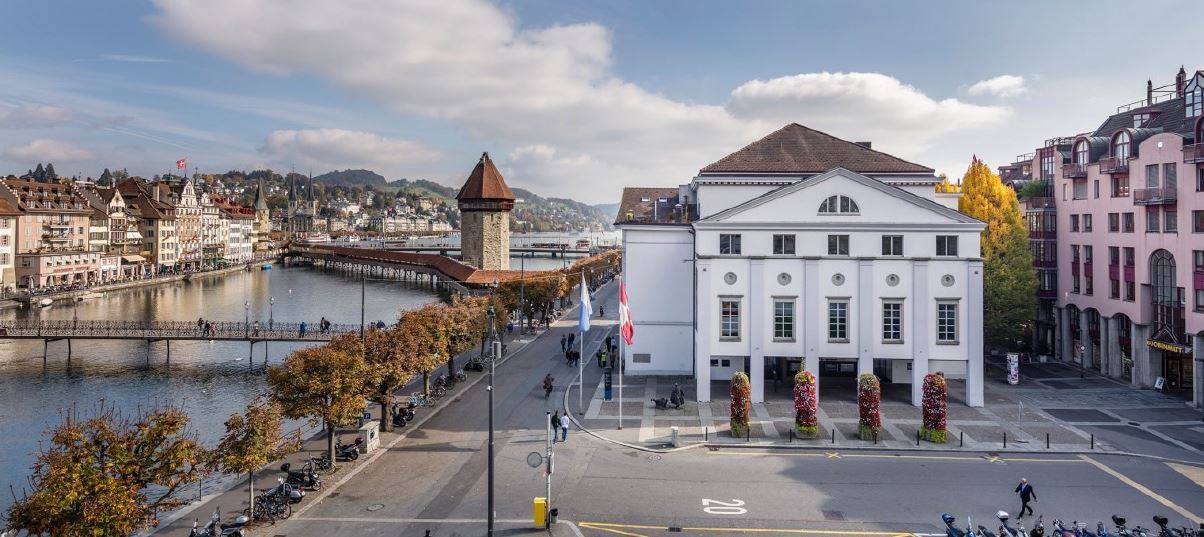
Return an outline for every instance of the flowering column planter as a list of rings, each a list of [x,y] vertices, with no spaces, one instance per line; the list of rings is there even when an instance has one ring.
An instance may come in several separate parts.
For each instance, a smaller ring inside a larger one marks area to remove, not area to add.
[[[750,393],[751,389],[748,376],[742,372],[737,372],[732,377],[730,384],[730,394],[731,398],[730,411],[730,430],[733,437],[746,437],[749,433],[749,416],[751,408]]]
[[[859,435],[862,440],[871,441],[876,439],[881,429],[880,406],[880,384],[878,378],[870,372],[860,375],[858,382],[859,430]]]
[[[816,379],[813,373],[803,370],[796,375],[793,391],[795,414],[795,424],[796,434],[801,438],[814,438],[818,437]]]
[[[920,435],[922,439],[935,443],[946,443],[947,439],[946,429],[947,413],[947,382],[942,372],[927,374],[924,379],[922,408],[923,414],[923,423],[920,429]]]

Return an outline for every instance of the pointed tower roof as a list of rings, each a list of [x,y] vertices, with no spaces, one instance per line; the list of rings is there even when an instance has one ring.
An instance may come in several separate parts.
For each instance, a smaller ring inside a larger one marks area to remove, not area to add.
[[[296,189],[296,184],[295,175],[290,172],[289,176],[288,189],[288,202],[294,202],[297,200]]]
[[[311,171],[308,177],[308,183],[306,197],[307,201],[315,201],[314,192],[314,184],[312,175]]]
[[[255,193],[253,207],[256,211],[265,211],[269,210],[266,200],[266,196],[262,178],[257,183],[257,187]]]
[[[513,208],[515,197],[487,153],[482,154],[481,158],[460,190],[457,197],[461,210],[503,210],[508,211]]]

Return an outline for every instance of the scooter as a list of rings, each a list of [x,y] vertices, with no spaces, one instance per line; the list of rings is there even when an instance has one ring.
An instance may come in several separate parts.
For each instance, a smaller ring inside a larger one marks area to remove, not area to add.
[[[1010,516],[1007,512],[1001,510],[997,512],[996,516],[1000,520],[999,535],[1001,537],[1025,537],[1026,532],[1022,525],[1018,528],[1012,528],[1008,523]]]
[[[1159,537],[1180,537],[1177,531],[1168,528],[1167,525],[1169,521],[1167,517],[1156,515],[1152,519],[1159,528]]]
[[[946,526],[946,533],[947,537],[976,537],[972,529],[972,521],[969,521],[965,531],[959,529],[953,524],[957,521],[955,517],[947,513],[942,513],[941,518]]]
[[[286,483],[295,487],[304,488],[308,487],[311,490],[319,490],[322,486],[322,481],[314,471],[313,462],[307,463],[300,471],[291,471],[291,463],[285,462],[280,469],[287,474]]]
[[[352,444],[342,445],[341,440],[336,440],[336,459],[344,461],[353,461],[359,459],[359,450],[364,440],[358,436]]]
[[[287,498],[290,503],[298,503],[304,498],[305,493],[302,487],[287,483],[284,478],[278,478],[278,485],[264,492],[265,496],[277,496]]]
[[[1029,537],[1044,537],[1045,533],[1045,528],[1043,522],[1043,515],[1038,515],[1038,518],[1032,530],[1029,531]]]
[[[1096,534],[1091,533],[1086,529],[1088,524],[1074,521],[1072,525],[1075,537],[1096,537]]]
[[[1063,523],[1060,519],[1054,519],[1052,523],[1054,530],[1054,537],[1075,537],[1074,531],[1065,527]]]
[[[209,522],[204,527],[199,527],[199,519],[195,519],[189,535],[192,537],[244,537],[242,529],[249,521],[248,517],[241,515],[235,518],[233,522],[229,523],[221,523],[220,508],[215,510]]]

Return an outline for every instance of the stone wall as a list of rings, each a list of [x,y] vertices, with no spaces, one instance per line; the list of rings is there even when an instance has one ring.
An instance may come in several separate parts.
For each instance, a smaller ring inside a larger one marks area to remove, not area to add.
[[[509,212],[466,211],[461,214],[461,259],[467,264],[488,270],[509,270],[510,252]]]

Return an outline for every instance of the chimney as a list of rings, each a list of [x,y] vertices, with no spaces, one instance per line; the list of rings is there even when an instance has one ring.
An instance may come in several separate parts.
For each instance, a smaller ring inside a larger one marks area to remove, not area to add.
[[[1153,103],[1153,89],[1152,80],[1147,79],[1147,89],[1146,104],[1149,105]]]
[[[872,142],[870,141],[858,141],[854,143],[867,149],[872,149]]]
[[[1182,65],[1179,71],[1176,76],[1175,82],[1176,92],[1176,97],[1183,97],[1186,83],[1186,74],[1185,70]]]

